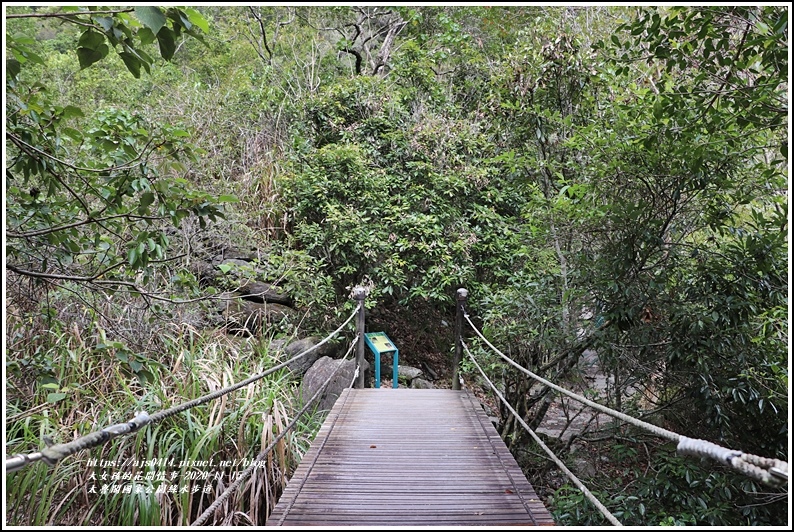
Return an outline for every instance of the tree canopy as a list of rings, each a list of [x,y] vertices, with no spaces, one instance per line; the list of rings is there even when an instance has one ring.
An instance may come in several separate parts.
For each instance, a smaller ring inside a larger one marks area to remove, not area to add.
[[[245,250],[268,281],[287,281],[304,317],[293,329],[319,330],[350,307],[350,286],[370,283],[369,306],[386,308],[405,334],[435,345],[459,287],[468,288],[472,315],[516,362],[550,380],[575,379],[584,351],[594,350],[610,381],[609,394],[600,401],[669,428],[764,456],[786,459],[788,450],[789,108],[788,9],[787,5],[690,7],[408,6],[6,7],[6,238],[7,304],[30,348],[15,347],[10,368],[20,380],[30,370],[40,379],[54,378],[52,345],[32,332],[34,321],[48,331],[68,322],[69,298],[105,294],[120,313],[142,301],[156,328],[174,315],[153,303],[183,303],[215,297],[195,266],[217,251],[211,240]],[[587,445],[609,438],[625,473],[599,478],[608,504],[628,524],[775,525],[786,519],[784,496],[724,471],[675,457],[663,443],[617,427]],[[553,392],[497,360],[485,359],[507,398],[532,428],[544,422]],[[549,497],[561,524],[601,524],[596,513],[581,511],[581,495],[563,486]],[[529,470],[531,443],[511,413],[502,409],[500,432]],[[94,304],[87,331],[107,350],[113,325]],[[140,341],[135,360],[156,360],[158,342]],[[22,297],[24,283],[44,286],[45,297]],[[462,370],[476,384],[475,372],[464,362]]]

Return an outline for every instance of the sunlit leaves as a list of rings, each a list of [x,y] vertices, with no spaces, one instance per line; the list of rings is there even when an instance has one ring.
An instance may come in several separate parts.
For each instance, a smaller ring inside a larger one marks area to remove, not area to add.
[[[206,20],[199,12],[192,8],[186,8],[185,12],[187,15],[189,20],[193,25],[197,26],[205,33],[209,33],[209,26]]]
[[[156,35],[166,24],[166,17],[159,8],[150,6],[137,6],[135,10],[136,15],[143,24],[150,29],[152,33]]]
[[[13,234],[6,247],[10,262],[34,276],[53,274],[88,281],[107,276],[122,279],[141,270],[147,279],[152,263],[168,260],[168,239],[164,231],[168,224],[178,225],[185,217],[197,216],[202,226],[225,215],[218,203],[235,201],[235,196],[225,195],[222,201],[194,188],[181,176],[189,171],[185,165],[195,160],[187,129],[175,125],[151,123],[125,109],[104,108],[89,114],[74,105],[59,106],[48,88],[39,82],[19,82],[25,63],[45,63],[32,49],[36,41],[22,32],[7,40],[14,58],[8,60],[9,116],[7,127],[10,166],[7,175],[7,223]],[[115,51],[136,78],[154,62],[143,48],[158,38],[164,59],[171,59],[177,46],[174,37],[184,31],[192,36],[199,36],[194,27],[209,29],[205,20],[193,9],[190,16],[176,8],[137,7],[136,18],[123,11],[108,14],[71,8],[64,22],[77,24],[82,30],[74,46],[80,67],[86,69]],[[126,264],[127,273],[112,267]]]

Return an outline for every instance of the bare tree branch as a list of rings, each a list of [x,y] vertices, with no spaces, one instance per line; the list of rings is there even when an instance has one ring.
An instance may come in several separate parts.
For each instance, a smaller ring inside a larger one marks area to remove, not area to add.
[[[4,15],[6,19],[23,18],[64,18],[73,17],[79,15],[108,14],[128,13],[134,11],[134,7],[129,9],[113,10],[78,11],[74,12],[39,13],[9,14]]]
[[[46,279],[53,279],[82,282],[93,282],[103,275],[125,264],[124,262],[119,262],[90,276],[77,276],[62,274],[42,272],[38,272],[24,269],[9,263],[6,264],[6,269],[18,274],[31,277]]]
[[[120,214],[99,218],[91,218],[55,227],[25,232],[7,231],[7,236],[14,238],[27,238],[45,235],[93,223],[99,223],[113,219],[122,218],[126,218],[134,220],[160,220],[165,217],[147,216],[135,215],[131,213],[124,213]]]

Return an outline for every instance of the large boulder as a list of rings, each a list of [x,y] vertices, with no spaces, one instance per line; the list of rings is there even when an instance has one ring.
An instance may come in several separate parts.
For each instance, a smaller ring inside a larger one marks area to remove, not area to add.
[[[316,361],[306,373],[302,381],[299,393],[302,405],[315,395],[328,378],[332,378],[316,403],[318,410],[330,410],[344,389],[349,387],[354,377],[356,366],[355,360],[351,359],[344,360],[331,358],[327,356],[323,356]],[[335,375],[331,376],[336,371]]]
[[[268,283],[253,281],[240,286],[236,292],[245,300],[260,303],[273,303],[291,307],[293,304],[292,298],[284,293],[276,286]]]
[[[402,365],[398,365],[398,377],[404,378],[409,382],[413,380],[424,376],[422,370],[414,367]]]
[[[234,293],[246,300],[259,303],[274,303],[289,306],[293,305],[292,297],[285,293],[284,289],[266,281],[265,274],[253,258],[242,255],[225,256],[221,255],[214,258],[208,262],[199,260],[191,263],[191,270],[197,277],[201,286],[222,285],[229,289],[234,289]]]
[[[238,299],[223,301],[219,308],[219,313],[223,316],[227,332],[238,334],[259,335],[270,325],[278,323],[283,319],[292,320],[295,316],[295,311],[287,306],[269,303],[262,304]]]
[[[298,376],[303,375],[321,357],[334,357],[339,352],[338,344],[331,342],[327,342],[310,353],[292,362],[287,366],[290,371]],[[319,338],[312,336],[306,338],[294,341],[288,344],[283,350],[287,358],[291,358],[316,345],[320,342]]]
[[[409,386],[413,380],[424,376],[423,370],[410,366],[399,364],[398,367],[398,378],[400,383]],[[381,364],[381,379],[392,379],[393,375],[393,366],[390,364]]]
[[[416,389],[436,389],[435,385],[431,382],[425,379],[420,378],[416,378],[411,381],[410,387]]]
[[[252,266],[249,261],[242,258],[232,258],[221,256],[209,259],[208,261],[200,260],[196,260],[191,263],[190,268],[199,281],[201,286],[206,286],[216,284],[225,274],[219,265],[225,265],[230,273],[236,270],[248,271],[253,272]]]

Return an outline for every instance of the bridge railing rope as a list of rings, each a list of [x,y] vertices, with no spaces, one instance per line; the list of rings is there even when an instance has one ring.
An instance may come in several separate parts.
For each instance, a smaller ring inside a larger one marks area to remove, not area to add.
[[[359,307],[363,306],[363,302],[359,302],[355,309],[347,319],[334,331],[327,336],[323,340],[286,361],[261,372],[238,383],[195,399],[156,413],[150,416],[145,412],[137,412],[134,418],[127,422],[113,425],[88,434],[67,443],[59,444],[49,444],[41,451],[25,454],[18,454],[6,459],[5,469],[6,473],[16,471],[34,462],[41,460],[51,466],[55,465],[61,460],[82,450],[99,446],[117,437],[133,433],[148,425],[157,423],[167,418],[194,407],[214,400],[262,379],[304,357],[332,339],[359,313]]]
[[[277,445],[296,424],[321,395],[342,367],[341,363],[337,367],[321,385],[310,399],[306,403],[300,411],[294,416],[292,420],[255,459],[245,470],[238,474],[234,482],[230,485],[224,491],[190,526],[202,526],[207,520],[234,491],[240,487],[262,461],[264,461],[273,448]],[[349,349],[342,359],[343,361],[347,359],[358,342],[358,335],[351,343]],[[358,365],[354,373],[354,377],[349,386],[352,387],[355,380],[358,376],[360,367]]]
[[[294,497],[290,500],[278,521],[277,526],[282,526],[290,511],[296,502],[298,495],[302,490],[309,477],[308,475],[304,475],[299,486],[294,492]],[[331,422],[330,427],[320,445],[320,450],[325,446],[337,421],[341,415],[341,412],[337,411],[334,418]],[[352,388],[360,375],[361,364],[357,363],[356,370],[352,379],[347,388]],[[309,468],[313,469],[322,453],[318,451],[314,456]],[[322,387],[326,387],[336,373],[335,370]],[[361,337],[357,337],[360,342]]]
[[[457,308],[458,320],[465,320],[477,336],[494,352],[510,365],[542,384],[579,402],[611,416],[677,443],[677,450],[680,454],[711,458],[723,463],[748,476],[772,486],[779,486],[788,483],[788,462],[776,459],[771,459],[726,448],[704,440],[690,438],[662,428],[597,403],[551,382],[523,367],[508,357],[492,344],[477,328],[472,322],[465,308],[467,293],[465,289],[459,289],[458,294],[458,303]],[[456,340],[456,367],[452,385],[460,385],[457,370],[460,360],[457,346],[462,344],[462,330],[459,329]],[[517,419],[521,421],[521,417],[515,414]],[[499,393],[501,401],[505,401]]]
[[[611,523],[616,526],[623,526],[614,516],[565,465],[546,444],[542,441],[504,397],[488,377],[466,345],[465,342],[461,342],[462,349],[464,350],[489,386],[497,396],[534,440],[547,454],[550,458],[582,492],[584,495],[604,516]]]

